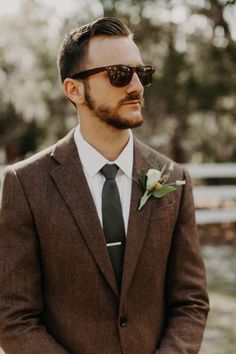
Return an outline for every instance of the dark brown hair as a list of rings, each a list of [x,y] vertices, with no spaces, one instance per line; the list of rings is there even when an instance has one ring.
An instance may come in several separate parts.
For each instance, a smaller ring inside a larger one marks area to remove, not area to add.
[[[65,38],[63,42],[59,51],[57,59],[58,69],[60,77],[62,84],[66,77],[71,77],[77,71],[82,70],[83,65],[85,60],[88,49],[89,40],[94,37],[99,36],[113,36],[130,37],[132,40],[133,35],[129,28],[119,20],[115,18],[109,17],[103,17],[92,22],[77,28],[73,29],[70,33],[66,34]]]

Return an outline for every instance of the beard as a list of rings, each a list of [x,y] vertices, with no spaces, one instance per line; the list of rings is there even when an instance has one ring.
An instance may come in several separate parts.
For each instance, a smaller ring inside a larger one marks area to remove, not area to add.
[[[142,114],[144,109],[144,99],[139,94],[135,93],[127,95],[119,101],[115,107],[108,106],[110,105],[104,104],[98,105],[94,98],[91,96],[90,89],[88,82],[84,79],[84,86],[85,102],[87,106],[93,113],[98,119],[115,128],[120,129],[126,129],[135,128],[141,126],[143,122]],[[136,119],[134,120],[125,118],[122,114],[119,114],[119,109],[125,102],[129,101],[129,102],[134,100],[139,100],[141,105],[141,115],[140,119]]]

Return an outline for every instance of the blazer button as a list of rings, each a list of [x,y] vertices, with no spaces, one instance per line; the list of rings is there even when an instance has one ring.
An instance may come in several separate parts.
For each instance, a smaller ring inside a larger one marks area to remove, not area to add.
[[[125,327],[127,325],[128,319],[125,317],[120,317],[120,318],[119,322],[121,327]]]

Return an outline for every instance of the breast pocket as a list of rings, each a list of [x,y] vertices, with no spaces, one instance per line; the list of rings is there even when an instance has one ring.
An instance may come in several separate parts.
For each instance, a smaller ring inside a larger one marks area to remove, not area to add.
[[[174,210],[175,204],[176,203],[172,202],[164,206],[158,206],[158,201],[157,199],[157,203],[153,203],[152,208],[151,220],[153,221],[154,220],[164,219],[166,218],[167,222],[169,218],[173,219],[174,215]]]
[[[152,208],[147,235],[145,246],[145,251],[147,251],[147,257],[145,260],[147,264],[150,264],[150,269],[159,269],[164,275],[166,265],[168,261],[168,257],[170,250],[175,227],[175,209],[176,205],[175,202],[170,202],[163,201],[165,205],[158,204],[158,200],[154,200],[153,203]]]
[[[160,248],[168,246],[167,248],[170,246],[175,226],[175,213],[174,211],[175,207],[175,203],[171,202],[166,205],[162,206],[158,206],[157,203],[153,203],[149,226],[149,235],[153,240],[153,244],[156,244],[157,247]],[[158,200],[153,201],[158,203]]]

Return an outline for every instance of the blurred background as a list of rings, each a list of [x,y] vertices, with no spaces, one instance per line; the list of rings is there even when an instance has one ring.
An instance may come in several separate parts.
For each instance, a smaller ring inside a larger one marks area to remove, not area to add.
[[[236,20],[236,1],[216,0],[135,0],[124,0],[120,1],[108,0],[0,0],[0,163],[2,172],[3,166],[24,158],[56,141],[77,124],[76,112],[71,104],[65,98],[57,75],[56,62],[57,52],[65,34],[73,28],[102,16],[117,16],[135,32],[135,40],[141,51],[144,62],[154,65],[157,69],[153,85],[147,88],[145,94],[146,106],[145,123],[142,127],[135,130],[135,134],[149,145],[187,167],[193,179],[196,213],[206,270],[212,310],[210,314],[201,354],[236,354],[236,348]]]

